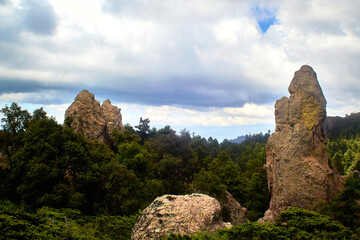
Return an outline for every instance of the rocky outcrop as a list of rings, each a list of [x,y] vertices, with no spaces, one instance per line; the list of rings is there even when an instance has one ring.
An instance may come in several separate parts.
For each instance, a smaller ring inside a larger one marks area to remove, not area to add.
[[[106,100],[100,107],[100,104],[95,98],[93,94],[87,90],[83,90],[76,96],[75,100],[69,107],[66,111],[65,116],[65,120],[70,118],[71,122],[71,126],[75,131],[83,133],[85,137],[92,140],[96,139],[103,142],[108,142],[112,132],[114,129],[123,130],[122,117],[119,108],[111,104],[110,100]]]
[[[223,211],[225,210],[229,216],[231,224],[234,225],[238,225],[243,224],[249,222],[249,221],[246,217],[247,209],[242,207],[240,203],[236,201],[236,200],[229,192],[225,191],[226,197],[225,201],[223,204]]]
[[[101,108],[103,115],[105,119],[106,127],[106,131],[108,136],[111,136],[114,129],[123,130],[124,128],[122,121],[122,116],[120,112],[122,110],[120,109],[114,105],[112,105],[110,100],[105,100],[101,106]]]
[[[266,222],[273,222],[280,212],[290,207],[298,207],[307,209],[311,209],[321,202],[327,202],[334,198],[342,188],[343,184],[343,180],[341,176],[329,167],[326,140],[324,133],[324,121],[326,117],[326,101],[318,82],[316,74],[310,66],[302,66],[299,71],[295,72],[294,77],[289,87],[290,97],[284,97],[276,101],[275,108],[275,114],[276,128],[275,132],[269,139],[266,146],[267,156],[267,161],[265,167],[267,171],[268,183],[271,199],[269,209],[261,221]]]
[[[203,194],[192,194],[190,195],[181,196],[171,195],[166,195],[157,198],[145,209],[132,230],[132,235],[131,239],[135,240],[158,239],[171,233],[177,233],[182,235],[187,234],[193,234],[200,231],[214,231],[219,228],[227,227],[232,224],[223,222],[221,214],[221,208],[220,204],[216,199]]]

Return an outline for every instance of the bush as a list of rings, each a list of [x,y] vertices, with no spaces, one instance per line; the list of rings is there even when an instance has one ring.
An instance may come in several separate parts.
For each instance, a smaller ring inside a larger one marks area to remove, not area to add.
[[[82,215],[80,211],[72,209],[56,209],[45,207],[37,210],[37,213],[32,213],[25,211],[23,207],[18,207],[7,201],[0,202],[0,240],[4,239],[91,239],[111,239],[126,240],[131,238],[131,231],[139,215],[123,216],[101,216],[95,217]]]
[[[234,227],[230,229],[220,229],[214,233],[200,233],[190,236],[170,235],[167,239],[177,240],[200,239],[198,240],[213,239],[233,240],[244,239],[358,239],[358,236],[349,229],[338,222],[333,220],[329,217],[315,212],[297,208],[292,208],[281,213],[274,224],[267,223],[263,224],[256,222],[248,223]]]
[[[344,188],[342,192],[340,192],[338,197],[332,201],[329,205],[322,210],[322,213],[326,214],[330,216],[343,224],[348,227],[355,229],[360,227],[359,219],[360,221],[360,208],[359,204],[360,198],[360,176],[358,172],[354,172],[349,176],[348,176],[345,182]]]

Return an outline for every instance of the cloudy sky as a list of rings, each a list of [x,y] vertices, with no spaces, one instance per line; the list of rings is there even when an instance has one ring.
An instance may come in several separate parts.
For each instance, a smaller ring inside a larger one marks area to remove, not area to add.
[[[202,136],[231,139],[243,134],[263,132],[274,129],[273,103],[282,96],[288,96],[287,89],[295,71],[305,64],[311,65],[316,72],[328,103],[328,115],[343,115],[360,110],[360,1],[354,0],[282,0],[251,1],[224,0],[0,0],[0,108],[15,101],[24,108],[31,110],[42,106],[62,124],[66,109],[82,89],[90,90],[100,102],[107,99],[122,109],[124,123],[137,125],[140,117],[149,118],[152,126],[159,128],[169,125],[178,131],[185,128]]]

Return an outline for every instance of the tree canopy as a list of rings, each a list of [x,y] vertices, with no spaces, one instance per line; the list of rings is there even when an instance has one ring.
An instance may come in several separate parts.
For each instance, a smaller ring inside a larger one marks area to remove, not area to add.
[[[192,135],[185,129],[178,133],[169,126],[159,129],[151,128],[149,119],[140,119],[138,126],[125,125],[124,131],[114,131],[109,145],[86,139],[81,133],[77,133],[66,124],[61,126],[53,118],[49,118],[43,108],[37,109],[31,114],[14,103],[1,109],[3,128],[0,132],[0,202],[0,209],[5,215],[0,216],[0,226],[11,226],[7,229],[19,229],[24,239],[29,239],[24,229],[37,232],[41,238],[47,238],[54,231],[66,239],[74,237],[86,222],[92,231],[85,237],[96,238],[103,235],[112,239],[116,238],[111,232],[122,232],[117,223],[125,229],[121,236],[128,236],[138,213],[146,207],[158,196],[165,194],[187,194],[195,191],[208,194],[222,201],[225,191],[230,192],[240,204],[248,209],[247,217],[254,222],[261,217],[268,208],[269,200],[266,172],[263,168],[266,160],[265,144],[271,133],[249,135],[243,143],[232,143],[226,140],[220,143],[215,139]],[[343,174],[359,169],[359,133],[329,139],[329,153],[331,166]],[[348,180],[345,190],[332,204],[323,208],[324,213],[353,229],[359,227],[353,213],[360,214],[357,203],[360,199],[357,189],[359,184],[354,176],[353,180]],[[261,229],[270,227],[254,223],[236,231],[247,231],[252,228]],[[51,216],[59,218],[74,216],[72,220],[54,223]],[[69,233],[64,230],[69,222],[75,227]],[[279,224],[269,228],[275,230],[281,227]],[[9,207],[9,202],[16,205],[21,207]]]

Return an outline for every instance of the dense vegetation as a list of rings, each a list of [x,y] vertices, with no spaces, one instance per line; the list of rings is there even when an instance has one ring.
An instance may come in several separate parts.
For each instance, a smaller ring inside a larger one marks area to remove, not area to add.
[[[251,220],[257,220],[268,208],[269,198],[267,186],[266,173],[263,167],[266,158],[265,145],[270,133],[262,134],[248,135],[245,141],[239,144],[225,140],[221,143],[212,138],[206,139],[199,136],[191,135],[186,129],[177,134],[169,125],[159,129],[151,128],[149,119],[140,119],[139,125],[133,127],[127,124],[123,132],[114,131],[109,145],[86,139],[80,134],[73,131],[69,126],[71,119],[66,119],[64,126],[49,118],[42,108],[36,110],[31,114],[14,103],[9,107],[1,108],[3,128],[0,133],[0,228],[4,239],[49,239],[53,238],[70,239],[129,239],[131,229],[139,213],[158,196],[165,194],[185,194],[195,192],[206,193],[221,200],[225,190],[229,191],[242,205],[248,208],[247,217]],[[355,231],[358,225],[353,213],[360,213],[357,203],[360,198],[358,177],[353,177],[343,194],[330,205],[323,207],[323,212],[342,223],[333,222],[321,215],[301,213],[310,219],[315,218],[324,221],[348,236],[352,234],[341,223]],[[359,135],[338,135],[329,141],[330,162],[333,167],[345,173],[359,168]],[[215,234],[236,236],[244,231],[256,231],[250,236],[262,238],[267,235],[256,235],[258,231],[279,231],[285,236],[296,231],[309,231],[299,228],[299,223],[289,224],[285,227],[279,222],[274,225],[262,225],[254,222]],[[315,235],[321,238],[329,235]],[[345,213],[340,212],[341,206]]]
[[[26,210],[30,218],[39,219],[38,211],[45,207],[58,211],[70,218],[66,213],[70,209],[77,212],[82,216],[91,216],[97,218],[116,216],[133,216],[143,209],[157,197],[166,194],[181,194],[201,192],[220,198],[226,189],[233,194],[236,199],[249,209],[248,218],[255,220],[261,216],[268,207],[269,200],[265,172],[262,167],[265,162],[265,143],[270,134],[258,134],[247,137],[247,141],[241,144],[231,143],[225,139],[220,145],[216,139],[206,139],[199,136],[191,136],[186,129],[177,134],[169,125],[159,129],[151,128],[149,119],[140,119],[139,125],[134,127],[126,124],[124,132],[114,131],[110,145],[88,140],[68,127],[70,119],[66,119],[65,126],[60,125],[46,114],[42,108],[31,114],[14,103],[9,107],[7,106],[1,110],[3,114],[3,128],[0,132],[0,199],[24,207],[22,214]]]
[[[360,113],[352,114],[344,118],[334,118],[335,125],[326,133],[329,138],[328,148],[329,147],[330,164],[335,168],[342,174],[348,174],[355,170],[360,170]]]
[[[95,216],[83,216],[80,211],[72,209],[57,209],[46,207],[39,208],[35,211],[29,211],[24,205],[16,206],[7,200],[0,203],[0,228],[1,230],[0,239],[87,239],[118,239],[125,240],[130,239],[132,226],[134,225],[138,216],[137,214],[129,216],[109,216],[105,215]]]
[[[199,233],[192,236],[182,236],[173,234],[166,238],[169,240],[188,240],[192,239],[201,240],[214,240],[218,239],[227,240],[250,239],[358,239],[357,235],[348,228],[336,221],[331,220],[331,218],[320,214],[316,212],[297,208],[292,208],[281,213],[274,224],[267,223],[263,224],[256,222],[247,223],[245,224],[236,226],[230,229],[220,229],[213,233]]]

